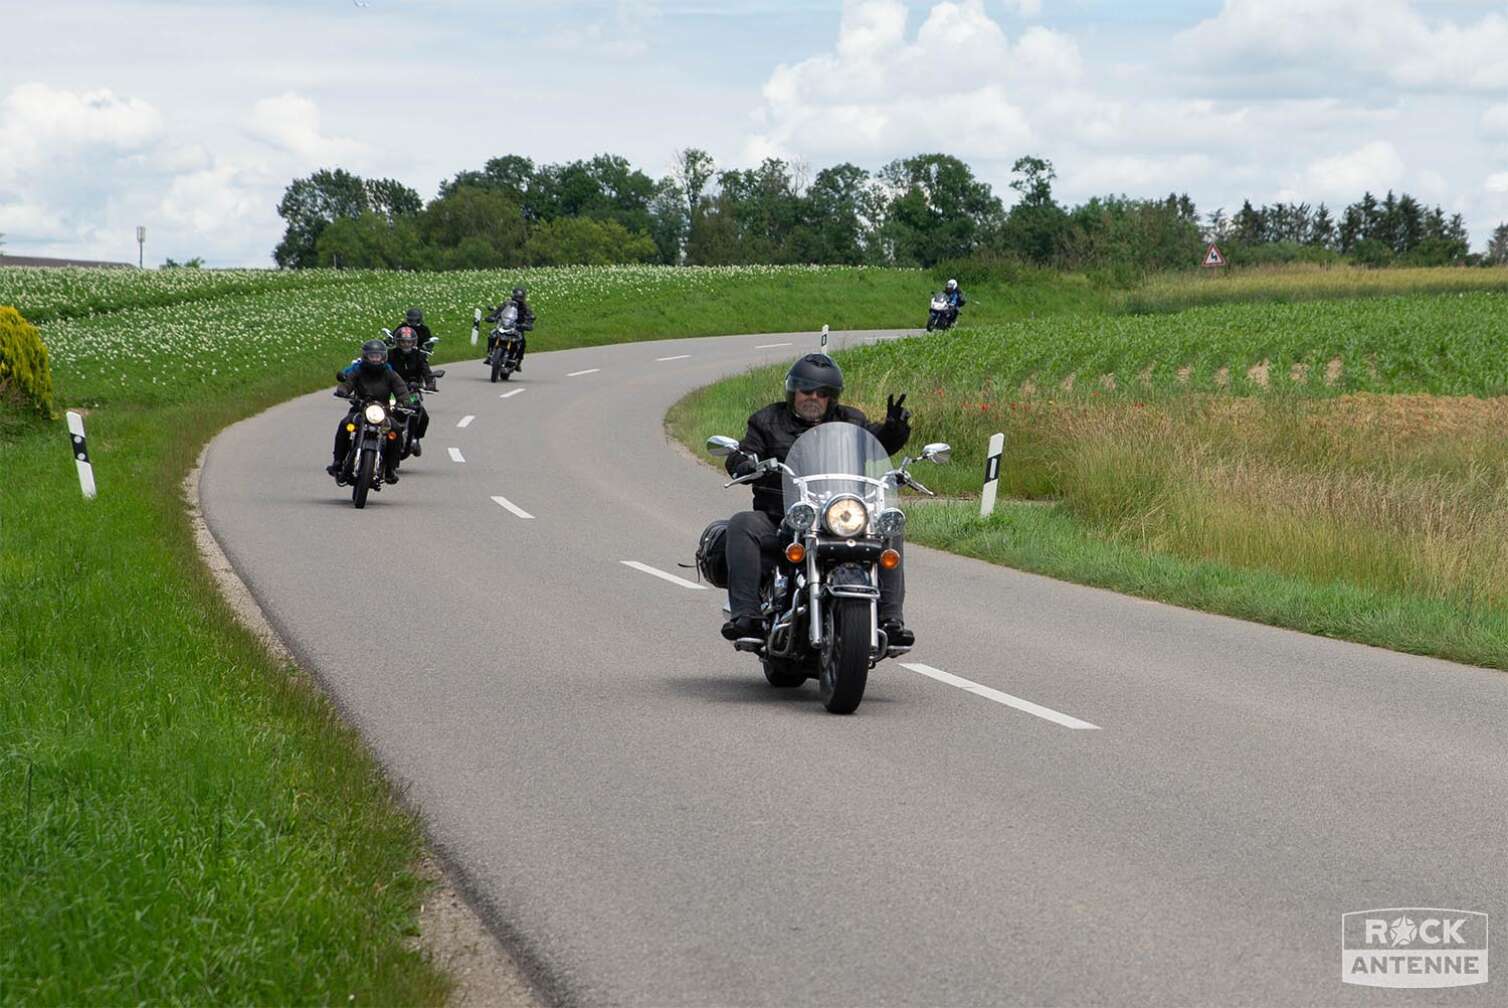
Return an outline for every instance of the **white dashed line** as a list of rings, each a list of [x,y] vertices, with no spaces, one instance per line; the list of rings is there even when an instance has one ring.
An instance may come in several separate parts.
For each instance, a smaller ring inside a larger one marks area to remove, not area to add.
[[[460,419],[457,424],[457,428],[466,428],[475,419],[475,415],[467,415]]]
[[[534,516],[503,497],[494,495],[491,499],[505,509],[522,519],[533,519]]]
[[[500,394],[499,398],[505,399],[513,396],[527,390],[524,388],[516,388],[510,391]]]
[[[464,463],[465,460],[460,450],[455,447],[450,447],[448,450],[450,456],[453,461],[459,463]]]
[[[706,590],[706,585],[695,583],[636,561],[623,560],[619,562],[633,569],[691,590]]]
[[[664,362],[690,358],[691,354],[682,354],[680,355],[669,356],[655,359],[658,362]]]
[[[1099,730],[1099,726],[1092,724],[1043,706],[982,685],[923,664],[899,663],[903,667],[940,682],[957,687],[965,691],[1036,716],[1067,728],[1079,730]]]
[[[780,343],[776,343],[760,345],[756,345],[755,349],[766,349],[792,346],[793,344],[789,342],[782,342]]]
[[[572,377],[595,373],[601,370],[600,368],[592,368],[568,373],[566,377]]]

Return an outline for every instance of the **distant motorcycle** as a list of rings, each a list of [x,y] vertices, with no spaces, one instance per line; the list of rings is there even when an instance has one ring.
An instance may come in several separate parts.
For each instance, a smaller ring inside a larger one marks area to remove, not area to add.
[[[510,302],[502,306],[494,328],[490,336],[487,363],[491,369],[490,378],[491,382],[507,381],[520,364],[523,347],[523,338],[518,325],[518,307]]]
[[[941,292],[937,292],[932,295],[930,302],[928,320],[926,324],[926,330],[931,331],[949,328],[956,323],[958,315],[958,309],[950,304],[945,294]]]
[[[760,597],[766,632],[763,641],[737,641],[734,647],[759,655],[768,683],[781,688],[798,687],[809,678],[817,677],[822,702],[830,713],[851,714],[861,703],[869,670],[886,658],[906,653],[908,647],[891,647],[877,620],[881,569],[892,570],[902,563],[896,546],[906,523],[893,498],[901,485],[934,495],[909,475],[910,456],[895,469],[879,440],[863,426],[833,421],[813,427],[797,439],[783,463],[773,459],[755,460],[755,470],[725,485],[749,483],[774,470],[783,473],[785,515],[781,525],[782,554],[776,566],[762,579]],[[726,566],[719,572],[705,561],[712,524],[704,535],[697,563],[708,580],[726,585]],[[736,440],[716,435],[706,442],[709,453],[723,458],[740,451]],[[940,464],[949,460],[951,449],[946,443],[927,444],[918,458]]]
[[[351,435],[350,448],[341,465],[339,481],[352,485],[352,502],[357,509],[365,508],[369,491],[380,491],[384,484],[382,458],[384,443],[401,437],[400,430],[411,411],[404,407],[373,399],[369,400],[354,400],[356,407],[346,421],[346,429]],[[338,398],[352,399],[352,393],[338,389],[334,394]]]

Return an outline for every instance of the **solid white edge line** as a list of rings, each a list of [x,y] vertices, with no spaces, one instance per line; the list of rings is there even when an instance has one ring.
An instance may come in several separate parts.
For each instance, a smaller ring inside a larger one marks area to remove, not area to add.
[[[464,463],[465,460],[460,450],[455,447],[451,447],[447,450],[453,462]]]
[[[1099,726],[1043,706],[923,664],[915,663],[900,663],[901,667],[984,698],[1025,712],[1067,728],[1078,730],[1100,730]]]
[[[621,560],[620,563],[631,568],[688,589],[697,590],[706,590],[707,586],[684,579],[636,561]]]
[[[475,419],[475,415],[467,415],[460,419],[457,424],[457,428],[465,428]]]
[[[655,359],[658,362],[664,362],[690,358],[691,354],[682,354],[680,355],[669,356]]]
[[[516,388],[510,391],[500,394],[499,398],[505,399],[527,390],[524,388]]]
[[[777,343],[760,345],[756,345],[754,349],[764,349],[786,347],[794,345],[789,342],[783,342],[781,343]]]
[[[566,377],[572,377],[595,373],[601,370],[600,368],[592,368],[568,373]]]
[[[504,497],[496,495],[492,495],[491,499],[505,509],[522,519],[533,519],[534,516],[516,505]]]

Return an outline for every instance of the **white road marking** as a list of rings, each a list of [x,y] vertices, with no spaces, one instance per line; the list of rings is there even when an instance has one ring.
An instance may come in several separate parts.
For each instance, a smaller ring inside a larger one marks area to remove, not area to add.
[[[491,499],[505,509],[522,519],[533,519],[534,516],[503,497],[494,495]]]
[[[457,428],[465,428],[475,419],[475,415],[467,415],[460,419],[457,424]]]
[[[500,394],[499,398],[505,399],[527,390],[524,388],[516,388],[510,391]]]
[[[619,562],[626,566],[685,588],[695,590],[706,590],[706,585],[696,583],[676,576],[636,561],[624,560]]]
[[[683,359],[687,359],[692,356],[689,354],[680,354],[682,355],[669,356],[655,359],[658,362],[665,362]]]
[[[450,447],[448,450],[450,456],[453,461],[459,463],[464,463],[465,460],[460,450],[455,447]]]
[[[1035,703],[1028,701],[923,664],[911,663],[900,663],[902,667],[943,683],[954,686],[984,698],[1022,711],[1071,729],[1084,730],[1099,730],[1099,726],[1081,720]]]
[[[595,373],[601,370],[600,368],[592,368],[568,373],[566,377],[572,377]]]
[[[764,349],[786,347],[793,345],[791,342],[782,342],[780,343],[776,343],[760,345],[756,345],[755,349]]]

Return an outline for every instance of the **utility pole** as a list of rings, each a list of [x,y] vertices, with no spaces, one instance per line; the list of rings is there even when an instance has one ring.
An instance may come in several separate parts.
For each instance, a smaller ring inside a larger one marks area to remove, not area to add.
[[[146,230],[144,226],[137,226],[136,231],[136,237],[139,247],[139,254],[138,267],[143,269],[144,255],[144,243]]]

